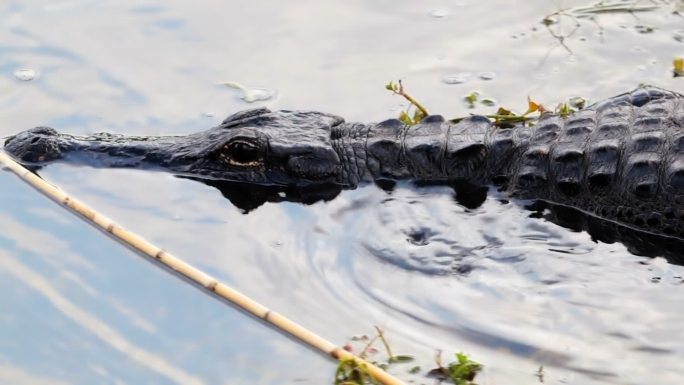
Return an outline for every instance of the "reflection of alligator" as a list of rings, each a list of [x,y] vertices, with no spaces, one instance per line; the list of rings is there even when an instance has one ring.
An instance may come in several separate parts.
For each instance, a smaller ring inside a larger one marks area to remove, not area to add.
[[[542,201],[537,201],[525,208],[531,211],[530,216],[543,219],[574,231],[586,231],[593,240],[611,244],[616,242],[624,244],[631,253],[642,256],[660,256],[666,258],[670,263],[684,265],[684,239],[649,234],[612,221],[603,220],[573,208]],[[309,204],[334,199],[341,191],[341,185],[326,184],[297,187],[291,186],[266,186],[218,180],[196,179],[199,181],[216,188],[234,205],[245,212],[249,212],[267,202],[295,202]],[[466,207],[472,207],[483,202],[486,197],[486,191],[468,183],[452,182],[448,184],[455,189],[455,201]],[[392,186],[383,183],[382,187],[389,191]],[[419,184],[416,188],[423,188]]]
[[[545,115],[532,127],[497,128],[484,116],[471,116],[453,125],[439,116],[429,116],[417,125],[408,127],[395,119],[372,125],[345,122],[339,117],[317,112],[270,111],[266,109],[243,111],[228,117],[221,125],[207,131],[179,137],[128,137],[106,134],[83,137],[59,134],[53,129],[41,127],[23,132],[6,140],[5,149],[23,162],[40,164],[58,159],[104,167],[134,167],[162,169],[193,178],[246,182],[251,184],[300,186],[323,184],[353,187],[364,181],[406,179],[421,181],[466,181],[473,186],[496,185],[514,197],[536,199],[576,208],[596,216],[648,232],[684,238],[684,96],[656,88],[643,88],[600,102],[565,118],[552,114]]]

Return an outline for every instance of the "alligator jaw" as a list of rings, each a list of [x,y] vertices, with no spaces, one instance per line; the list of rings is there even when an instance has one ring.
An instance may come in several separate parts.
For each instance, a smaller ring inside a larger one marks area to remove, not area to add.
[[[6,140],[4,149],[16,159],[28,166],[39,166],[56,161],[100,167],[121,167],[160,170],[184,176],[268,185],[302,185],[326,183],[347,184],[341,172],[342,162],[332,145],[330,134],[333,127],[341,124],[343,120],[336,116],[317,112],[287,111],[271,112],[265,109],[236,113],[218,126],[205,131],[183,136],[143,137],[116,135],[102,133],[84,137],[61,134],[49,127],[37,127],[20,133]]]
[[[133,167],[142,166],[146,155],[154,153],[154,148],[159,148],[164,138],[145,138],[127,137],[119,135],[99,134],[87,137],[80,137],[58,133],[55,129],[47,127],[37,127],[22,132],[6,139],[4,146],[5,150],[16,159],[26,165],[39,166],[56,161],[62,161],[76,163],[85,163],[98,167]]]

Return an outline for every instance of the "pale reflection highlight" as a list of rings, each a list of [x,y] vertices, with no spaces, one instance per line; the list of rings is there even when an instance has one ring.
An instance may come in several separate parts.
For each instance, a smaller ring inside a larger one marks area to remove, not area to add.
[[[184,371],[154,353],[138,347],[97,317],[76,305],[63,296],[41,275],[18,261],[10,255],[0,251],[0,269],[5,270],[45,297],[59,311],[68,318],[90,332],[105,343],[138,363],[176,383],[186,385],[199,385],[205,383],[200,378]],[[2,372],[0,368],[0,379],[2,379]]]
[[[22,369],[14,366],[4,364],[0,366],[0,383],[4,384],[21,385],[69,385],[69,382],[60,381],[53,378],[41,377],[37,376]]]

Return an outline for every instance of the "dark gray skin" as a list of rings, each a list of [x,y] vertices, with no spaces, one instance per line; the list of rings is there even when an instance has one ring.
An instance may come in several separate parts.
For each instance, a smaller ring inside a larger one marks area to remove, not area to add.
[[[684,238],[684,95],[649,86],[602,101],[564,118],[554,114],[546,114],[532,127],[520,126],[505,129],[494,126],[485,116],[472,116],[453,124],[438,116],[429,116],[417,125],[409,127],[394,119],[375,124],[345,123],[341,117],[317,112],[270,111],[266,109],[247,110],[230,116],[221,125],[206,131],[178,137],[128,137],[105,134],[83,137],[61,134],[50,128],[38,127],[9,138],[5,144],[5,150],[24,164],[39,165],[58,160],[101,167],[128,167],[163,170],[194,178],[243,182],[260,185],[299,186],[330,184],[352,189],[363,182],[406,179],[428,182],[464,181],[475,186],[495,185],[513,198],[535,199],[575,208],[591,215],[649,233]]]

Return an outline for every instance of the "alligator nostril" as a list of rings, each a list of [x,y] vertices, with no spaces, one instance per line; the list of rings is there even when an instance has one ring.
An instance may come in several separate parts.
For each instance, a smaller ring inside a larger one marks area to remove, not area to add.
[[[29,143],[34,144],[39,141],[40,138],[38,137],[34,137],[31,141],[31,142]]]

